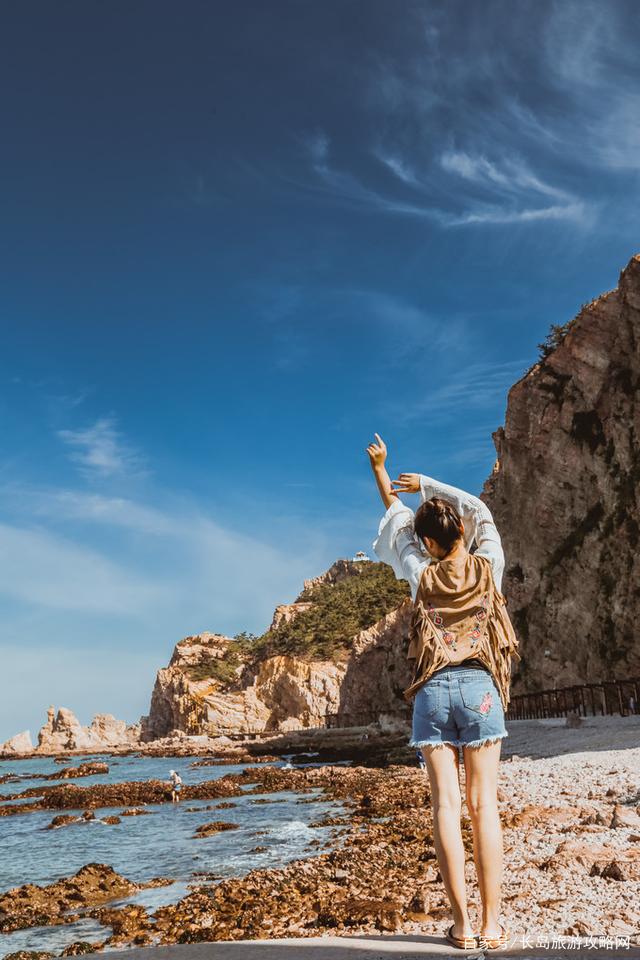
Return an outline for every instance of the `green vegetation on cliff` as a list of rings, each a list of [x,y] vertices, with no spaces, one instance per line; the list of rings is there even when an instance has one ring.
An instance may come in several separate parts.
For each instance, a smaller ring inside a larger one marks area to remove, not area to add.
[[[238,669],[248,658],[252,652],[255,636],[245,632],[236,636],[229,644],[221,657],[209,657],[182,669],[192,681],[210,680],[217,681],[224,687],[237,679]]]
[[[302,593],[298,601],[311,602],[310,609],[299,612],[288,622],[282,621],[276,629],[270,629],[259,637],[245,633],[238,634],[218,656],[205,656],[199,662],[183,666],[183,672],[193,681],[210,681],[230,689],[240,678],[243,666],[255,665],[268,657],[285,654],[308,660],[337,658],[349,649],[352,640],[359,632],[372,626],[399,606],[410,594],[408,582],[396,579],[390,567],[384,563],[370,562],[360,566],[358,570],[334,582],[316,583]]]
[[[318,584],[303,599],[314,602],[311,608],[297,614],[291,621],[281,623],[277,629],[268,631],[253,644],[252,652],[261,659],[267,656],[287,654],[309,659],[329,659],[347,649],[356,634],[374,624],[397,607],[410,593],[408,583],[396,579],[390,567],[386,564],[373,562],[365,564],[359,574],[347,577],[334,584]]]

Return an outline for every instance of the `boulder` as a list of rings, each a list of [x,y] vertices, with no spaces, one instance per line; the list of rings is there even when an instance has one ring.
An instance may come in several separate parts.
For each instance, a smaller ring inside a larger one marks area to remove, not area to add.
[[[24,731],[14,736],[0,745],[0,756],[5,757],[9,757],[29,754],[33,752],[33,745],[31,739],[30,731]]]

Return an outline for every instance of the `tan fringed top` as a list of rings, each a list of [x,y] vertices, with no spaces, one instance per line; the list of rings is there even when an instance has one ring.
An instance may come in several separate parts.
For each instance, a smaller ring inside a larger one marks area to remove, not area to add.
[[[414,680],[404,695],[408,700],[441,667],[475,658],[483,663],[495,679],[505,711],[510,701],[511,657],[520,658],[517,638],[506,609],[507,600],[500,591],[505,560],[500,537],[489,508],[478,498],[462,490],[420,474],[420,495],[423,502],[435,496],[443,498],[454,505],[464,523],[464,549],[454,558],[436,562],[425,551],[413,529],[414,512],[398,499],[388,509],[381,521],[373,549],[379,559],[392,567],[397,579],[407,579],[415,603],[409,640],[408,657],[415,661]],[[443,636],[448,632],[456,636],[455,643]],[[475,553],[470,552],[475,541]]]

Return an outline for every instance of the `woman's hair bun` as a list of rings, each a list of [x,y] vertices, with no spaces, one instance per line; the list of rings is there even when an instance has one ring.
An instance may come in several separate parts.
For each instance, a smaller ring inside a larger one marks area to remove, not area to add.
[[[434,497],[424,502],[417,510],[414,520],[414,530],[421,539],[426,536],[436,540],[440,545],[448,549],[461,537],[460,530],[461,517],[453,504],[441,498]]]

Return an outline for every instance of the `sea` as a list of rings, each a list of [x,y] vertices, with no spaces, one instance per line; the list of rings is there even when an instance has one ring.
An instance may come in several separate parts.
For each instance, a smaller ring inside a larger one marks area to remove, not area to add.
[[[98,818],[119,813],[126,807],[94,809],[96,820],[75,823],[55,829],[45,829],[57,813],[81,814],[83,810],[46,810],[0,818],[0,893],[27,883],[43,885],[73,874],[89,862],[106,864],[130,880],[141,884],[156,877],[172,878],[172,885],[144,890],[124,900],[110,901],[109,906],[138,903],[150,911],[185,897],[201,875],[218,879],[245,874],[254,869],[275,867],[331,849],[336,830],[329,827],[310,827],[313,822],[345,812],[341,804],[333,801],[302,802],[322,793],[319,789],[301,794],[291,791],[263,794],[270,803],[254,804],[261,794],[208,800],[183,800],[178,804],[149,804],[144,807],[151,815],[124,817],[119,825],[103,825]],[[52,758],[0,761],[0,777],[9,774],[12,780],[0,784],[0,799],[29,788],[74,783],[85,786],[100,783],[156,780],[168,781],[171,768],[179,772],[185,785],[213,780],[245,769],[245,765],[193,766],[198,757],[172,757],[114,756],[97,754],[70,760],[73,765],[95,759],[108,764],[108,774],[65,780],[12,779],[31,774],[44,776],[62,769]],[[88,918],[73,924],[27,929],[0,936],[0,957],[19,950],[45,950],[58,953],[73,941],[101,942],[109,936],[110,930]],[[229,821],[240,827],[204,838],[193,839],[196,826],[215,820]],[[312,753],[303,760],[297,755],[294,767],[317,766]],[[237,805],[230,809],[204,809],[227,799]],[[291,763],[291,758],[285,757],[270,764],[279,768]],[[255,784],[247,783],[242,790],[254,788]]]

